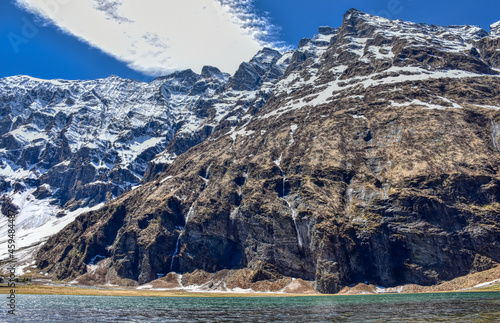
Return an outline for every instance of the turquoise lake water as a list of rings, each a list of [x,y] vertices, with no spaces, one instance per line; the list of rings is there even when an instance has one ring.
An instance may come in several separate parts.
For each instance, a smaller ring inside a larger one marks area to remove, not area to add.
[[[459,293],[392,295],[329,296],[325,297],[224,297],[219,298],[181,297],[120,297],[29,295],[17,295],[17,314],[15,319],[7,313],[5,304],[0,305],[1,311],[0,322],[500,322],[500,292],[492,293]]]

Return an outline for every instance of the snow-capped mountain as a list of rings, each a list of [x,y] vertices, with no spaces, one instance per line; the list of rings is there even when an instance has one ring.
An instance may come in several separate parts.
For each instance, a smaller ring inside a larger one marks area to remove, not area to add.
[[[151,178],[171,163],[178,156],[210,135],[219,124],[235,125],[250,106],[262,106],[272,89],[272,84],[285,71],[286,63],[275,50],[263,49],[249,62],[242,65],[233,77],[209,66],[204,67],[200,75],[188,70],[157,78],[149,83],[112,77],[90,81],[44,80],[23,76],[8,77],[0,80],[0,183],[3,205],[19,211],[18,222],[22,248],[51,236],[55,231],[40,228],[37,238],[23,240],[25,235],[44,225],[49,227],[70,221],[81,212],[80,208],[94,207],[140,185],[141,180]],[[0,224],[7,220],[2,217]]]
[[[79,187],[97,186],[111,198],[125,192],[99,209],[84,214],[48,240],[37,255],[38,268],[58,279],[79,279],[114,284],[145,283],[173,271],[185,274],[183,279],[200,279],[204,274],[238,269],[241,280],[231,280],[227,286],[246,288],[264,282],[297,277],[311,281],[320,292],[336,292],[347,285],[368,281],[381,287],[407,283],[432,284],[471,272],[487,269],[500,261],[498,220],[500,197],[499,171],[500,109],[500,45],[497,24],[492,25],[490,33],[473,26],[435,26],[376,17],[353,9],[346,13],[341,28],[321,27],[315,37],[302,40],[296,50],[282,54],[265,48],[230,77],[208,67],[200,76],[187,70],[140,86],[150,87],[155,113],[138,110],[121,114],[122,127],[116,128],[112,118],[96,127],[96,134],[105,133],[98,142],[82,131],[66,135],[71,129],[81,129],[68,121],[38,126],[28,115],[17,124],[12,115],[2,138],[4,155],[9,156],[9,177],[24,175],[21,185],[6,184],[7,196],[18,207],[25,200],[47,203],[54,198],[55,204],[78,212],[77,207],[92,206],[107,199],[105,194],[94,200],[85,200],[90,194]],[[34,139],[50,142],[52,159],[23,163],[22,151],[36,141],[16,139],[16,128],[30,136],[29,129],[53,129],[63,129],[53,137],[36,130]],[[75,184],[59,189],[47,177],[63,183],[59,166],[69,159],[66,171],[75,172]],[[104,176],[83,181],[81,164],[93,170],[104,169]],[[83,102],[72,119],[89,110]],[[31,197],[17,195],[32,189]],[[112,186],[116,191],[104,187],[98,180]],[[142,179],[141,186],[127,192]],[[100,101],[108,99],[96,91]]]
[[[498,21],[490,26],[490,32],[491,36],[495,36],[496,37],[500,36],[500,21]]]

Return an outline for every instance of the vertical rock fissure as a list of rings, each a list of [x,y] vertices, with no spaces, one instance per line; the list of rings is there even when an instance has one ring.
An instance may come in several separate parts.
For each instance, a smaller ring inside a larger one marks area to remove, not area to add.
[[[176,246],[173,255],[172,253],[172,257],[170,267],[170,272],[173,272],[173,268],[175,263],[175,260],[179,252],[180,241],[181,237],[184,232],[184,227],[182,227],[182,230],[178,237],[176,242]]]
[[[282,178],[282,193],[281,198],[287,205],[291,212],[293,222],[299,248],[302,248],[303,244],[301,234],[300,236],[300,231],[297,222],[297,212],[286,198],[286,175],[282,168],[281,167],[281,161],[283,156],[282,152],[277,160],[274,160],[275,165],[276,164],[280,171]]]
[[[280,165],[282,159],[283,153],[281,153],[280,157],[276,160],[274,162],[277,166],[279,168],[282,179],[282,187],[281,198],[283,198],[284,199],[286,191],[285,192],[286,176]]]
[[[287,203],[287,204],[290,210],[291,210],[292,216],[293,221],[299,248],[302,248],[303,244],[302,239],[297,222],[297,212],[285,198],[282,199]]]
[[[209,180],[210,174],[210,169],[213,164],[213,161],[208,167],[206,171],[206,177],[204,177],[208,180]]]
[[[193,203],[190,208],[187,214],[186,213],[185,224],[186,225],[177,227],[177,228],[181,230],[180,234],[178,236],[175,249],[172,255],[172,257],[170,265],[170,272],[174,272],[175,261],[179,254],[180,248],[180,241],[185,232],[185,229],[189,220],[194,216],[194,203]]]

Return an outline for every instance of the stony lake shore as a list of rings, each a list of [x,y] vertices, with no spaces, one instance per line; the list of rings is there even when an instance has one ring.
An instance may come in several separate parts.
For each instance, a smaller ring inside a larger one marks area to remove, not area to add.
[[[225,291],[205,290],[191,286],[184,288],[153,288],[158,282],[137,287],[109,286],[93,286],[73,285],[65,283],[36,280],[25,283],[17,283],[16,288],[16,294],[63,295],[100,296],[123,296],[146,297],[282,297],[315,296],[350,295],[373,294],[401,294],[424,293],[457,292],[500,292],[500,265],[487,271],[471,274],[432,286],[423,286],[412,284],[386,288],[363,283],[342,289],[338,294],[321,294],[304,288],[286,291],[273,292],[251,291],[242,289]],[[11,290],[4,284],[0,284],[0,294],[8,294]]]

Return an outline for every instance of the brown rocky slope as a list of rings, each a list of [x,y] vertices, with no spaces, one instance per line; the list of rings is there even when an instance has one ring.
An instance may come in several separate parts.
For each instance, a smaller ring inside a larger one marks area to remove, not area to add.
[[[99,210],[82,215],[43,246],[37,255],[37,266],[61,279],[72,279],[88,271],[89,265],[100,263],[102,281],[123,284],[143,284],[169,272],[189,273],[198,270],[214,273],[226,269],[248,268],[256,272],[254,280],[277,280],[286,276],[313,281],[319,292],[334,293],[348,285],[364,282],[381,286],[410,284],[431,285],[473,272],[490,269],[500,262],[500,137],[500,84],[498,60],[491,58],[496,38],[475,27],[437,27],[387,20],[352,10],[346,14],[341,29],[323,28],[315,38],[301,41],[300,47],[291,55],[289,67],[262,109],[250,109],[236,128],[222,122],[208,139],[179,156],[159,177],[109,203]]]

